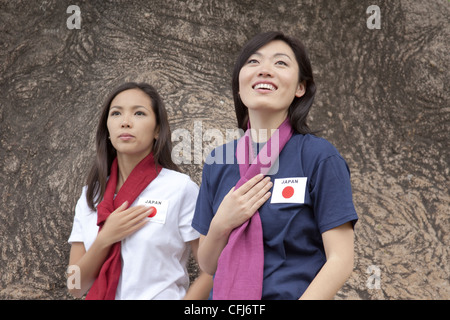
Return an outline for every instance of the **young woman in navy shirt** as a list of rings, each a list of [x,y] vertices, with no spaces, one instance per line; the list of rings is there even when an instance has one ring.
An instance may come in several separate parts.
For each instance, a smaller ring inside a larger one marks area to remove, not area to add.
[[[222,254],[229,241],[232,231],[244,224],[258,211],[261,220],[264,256],[261,299],[332,299],[351,274],[353,267],[354,235],[353,227],[358,218],[353,204],[349,170],[345,161],[333,145],[323,139],[313,135],[306,122],[316,92],[310,61],[301,42],[278,32],[268,32],[257,35],[244,46],[236,62],[233,74],[232,85],[236,114],[239,128],[245,131],[250,125],[252,129],[251,139],[255,155],[261,150],[273,131],[287,120],[292,128],[292,135],[280,153],[277,162],[265,176],[258,174],[240,187],[234,188],[240,177],[239,166],[235,155],[226,154],[231,150],[236,153],[237,141],[233,141],[212,151],[204,166],[201,185],[192,226],[201,233],[198,255],[200,267],[211,275],[215,274]],[[231,287],[240,284],[231,282]]]

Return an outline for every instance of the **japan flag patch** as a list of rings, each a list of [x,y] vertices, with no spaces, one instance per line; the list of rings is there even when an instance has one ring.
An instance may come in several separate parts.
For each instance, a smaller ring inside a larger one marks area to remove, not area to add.
[[[270,203],[296,203],[303,204],[305,200],[305,191],[306,187],[307,177],[293,177],[287,178],[275,179],[273,189],[272,195]]]
[[[149,199],[147,198],[139,198],[136,205],[143,205],[149,208],[153,207],[153,210],[148,217],[148,218],[150,222],[154,222],[162,224],[165,224],[168,208],[168,200]]]

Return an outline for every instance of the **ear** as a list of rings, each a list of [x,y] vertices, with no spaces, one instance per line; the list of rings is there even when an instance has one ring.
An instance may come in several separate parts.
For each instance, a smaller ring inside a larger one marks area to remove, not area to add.
[[[159,137],[160,131],[160,129],[159,125],[157,125],[154,132],[154,138],[156,141]]]
[[[306,92],[306,85],[305,81],[303,81],[299,83],[296,91],[295,96],[299,98],[303,96]]]

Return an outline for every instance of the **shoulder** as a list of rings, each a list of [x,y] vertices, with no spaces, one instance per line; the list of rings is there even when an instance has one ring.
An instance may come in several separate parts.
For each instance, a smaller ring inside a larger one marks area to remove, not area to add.
[[[301,159],[306,162],[316,164],[325,160],[332,158],[340,159],[344,160],[339,152],[335,146],[326,139],[309,134],[304,135],[302,134],[295,134],[291,139],[291,152],[295,152],[296,155],[300,155]]]
[[[163,168],[160,172],[158,176],[158,179],[164,180],[164,183],[170,184],[179,189],[190,190],[198,190],[198,185],[193,181],[192,180],[189,175],[173,170],[165,168]]]
[[[205,166],[216,164],[232,164],[236,163],[235,156],[236,148],[238,140],[231,140],[231,141],[216,147],[209,153],[205,160]]]
[[[334,145],[328,141],[326,139],[309,134],[304,135],[302,134],[294,134],[289,143],[289,149],[286,156],[292,159],[295,157],[299,157],[304,169],[311,174],[316,171],[319,166],[324,163],[335,163],[346,166],[346,162]]]
[[[88,206],[87,199],[86,194],[87,196],[87,186],[83,186],[81,194],[77,202],[75,212],[76,210],[76,215],[80,216],[84,216],[93,213],[95,213],[95,211],[91,211],[93,210]]]
[[[294,140],[295,144],[300,150],[303,153],[308,154],[316,158],[321,159],[325,159],[331,156],[340,155],[338,151],[334,145],[327,140],[323,138],[310,134],[302,135],[304,134],[296,134],[291,138]]]
[[[77,205],[78,206],[84,205],[87,206],[87,197],[86,199],[87,191],[87,185],[82,187],[81,195],[78,200]]]

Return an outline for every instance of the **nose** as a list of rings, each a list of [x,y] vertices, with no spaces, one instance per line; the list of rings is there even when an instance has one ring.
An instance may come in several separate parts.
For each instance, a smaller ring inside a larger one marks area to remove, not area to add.
[[[268,63],[261,63],[259,73],[258,71],[258,76],[263,77],[272,77],[273,75],[273,73],[270,67],[270,64]]]
[[[131,128],[132,124],[131,125],[131,121],[126,115],[123,119],[121,126],[123,128]]]
[[[265,77],[272,77],[272,74],[268,71],[262,71],[260,72],[259,72],[258,76]]]

